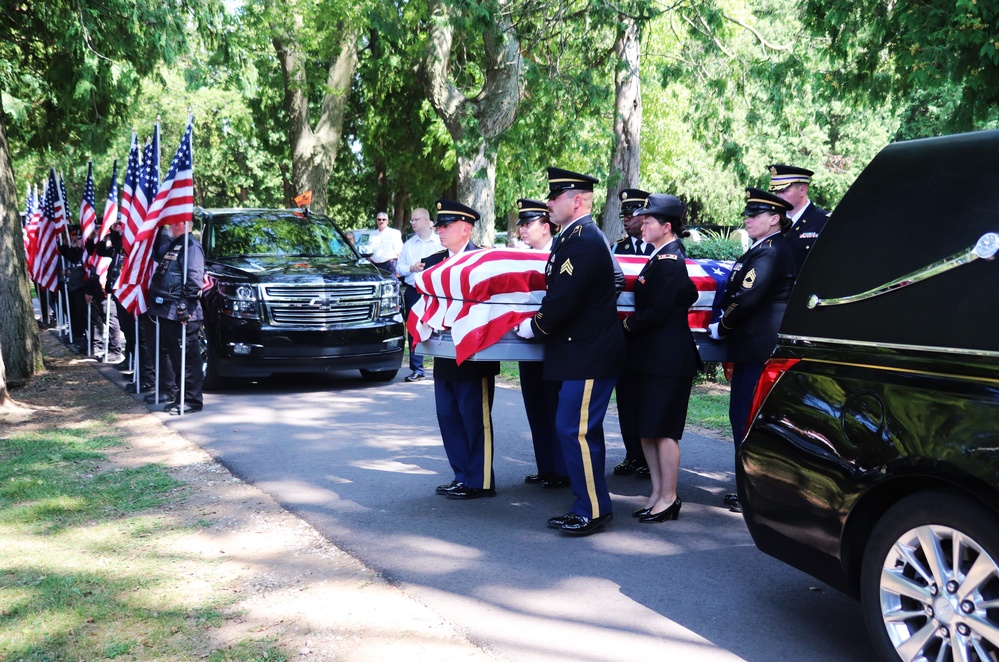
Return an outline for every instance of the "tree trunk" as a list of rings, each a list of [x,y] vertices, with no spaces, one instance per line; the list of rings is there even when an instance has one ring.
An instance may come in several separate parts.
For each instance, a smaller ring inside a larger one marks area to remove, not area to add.
[[[516,32],[510,20],[509,0],[501,0],[492,27],[482,34],[482,50],[485,60],[485,79],[480,92],[473,98],[468,97],[451,81],[450,60],[455,35],[448,8],[443,2],[436,1],[431,4],[430,43],[419,71],[428,99],[454,140],[458,159],[457,186],[458,201],[475,209],[482,215],[471,236],[477,244],[491,244],[495,235],[495,175],[498,139],[513,123],[522,94],[521,74],[523,61]]]
[[[328,205],[328,182],[337,156],[344,118],[353,78],[358,63],[356,31],[348,31],[342,35],[339,54],[331,58],[327,73],[326,92],[322,98],[320,114],[314,129],[310,123],[308,89],[305,65],[308,57],[291,37],[273,37],[273,43],[283,72],[285,87],[285,104],[289,119],[289,133],[293,168],[292,181],[296,195],[312,190],[311,210],[324,214]]]
[[[473,154],[459,154],[457,159],[458,175],[458,200],[480,212],[482,217],[473,230],[472,240],[478,245],[492,245],[495,237],[495,213],[490,213],[491,220],[487,218],[486,210],[494,211],[495,205],[495,188],[497,152],[490,142],[484,139],[478,144],[479,150]]]
[[[642,117],[640,78],[640,30],[635,19],[621,15],[621,27],[615,41],[615,51],[618,61],[618,67],[615,75],[616,111],[614,126],[614,137],[608,181],[607,201],[603,211],[603,230],[612,242],[625,234],[620,218],[620,192],[625,189],[637,187],[640,180],[640,133]]]
[[[5,126],[5,114],[0,100],[0,356],[0,402],[6,401],[8,385],[16,385],[25,382],[43,367],[40,340],[34,318],[23,243],[23,234],[17,204],[18,197]]]

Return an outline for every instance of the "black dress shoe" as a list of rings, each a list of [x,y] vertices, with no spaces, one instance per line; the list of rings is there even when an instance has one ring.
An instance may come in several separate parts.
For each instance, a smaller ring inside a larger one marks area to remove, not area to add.
[[[734,493],[728,493],[723,497],[723,501],[726,505],[730,505],[734,503],[738,502],[738,495]]]
[[[537,474],[530,474],[525,477],[524,482],[528,484],[537,484],[542,483],[543,479],[541,475],[536,473]]]
[[[565,522],[567,517],[569,517],[573,513],[568,513],[564,515],[550,517],[547,522],[547,525],[549,528],[560,529]]]
[[[635,472],[638,467],[641,466],[641,462],[637,460],[626,459],[614,467],[613,472],[614,475],[629,475]]]
[[[461,485],[450,490],[446,493],[446,497],[450,499],[467,500],[495,496],[496,492],[495,489],[486,489],[470,487]]]
[[[659,513],[652,513],[651,511],[646,515],[639,518],[639,522],[646,523],[659,523],[670,520],[677,520],[683,502],[677,497],[674,503]]]
[[[455,488],[464,485],[456,480],[449,484],[436,486],[435,493],[439,495],[445,495],[451,490]]]
[[[643,508],[636,510],[632,513],[632,517],[639,518],[644,517],[650,514],[651,510],[650,508]]]
[[[202,411],[202,406],[189,403],[185,403],[183,406],[183,413],[185,414],[196,413]],[[163,411],[175,415],[180,415],[180,405],[177,403],[170,403],[164,407]]]
[[[647,465],[643,465],[638,467],[635,471],[636,477],[650,479],[651,477],[650,470]]]
[[[552,474],[541,481],[541,487],[547,489],[555,489],[567,487],[570,485],[568,477]]]
[[[739,501],[738,500],[731,504],[730,505],[730,511],[736,513],[742,513],[743,510]]]
[[[589,518],[573,513],[568,513],[565,518],[559,530],[569,535],[580,536],[589,535],[602,528],[612,517],[612,513],[608,513],[604,515],[594,518]]]

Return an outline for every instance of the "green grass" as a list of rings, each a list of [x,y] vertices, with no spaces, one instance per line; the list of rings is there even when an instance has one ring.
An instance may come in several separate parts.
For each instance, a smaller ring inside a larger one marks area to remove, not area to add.
[[[197,523],[187,527],[159,508],[183,495],[185,487],[157,465],[117,470],[104,470],[105,451],[122,442],[108,433],[107,421],[95,421],[79,427],[63,427],[30,434],[13,434],[0,438],[0,660],[86,660],[107,659],[150,660],[207,659],[220,661],[289,659],[268,639],[246,639],[224,650],[210,651],[208,634],[233,616],[228,610],[237,598],[218,582],[215,562],[176,555],[170,542],[198,528]],[[191,595],[191,581],[207,588],[208,598]]]

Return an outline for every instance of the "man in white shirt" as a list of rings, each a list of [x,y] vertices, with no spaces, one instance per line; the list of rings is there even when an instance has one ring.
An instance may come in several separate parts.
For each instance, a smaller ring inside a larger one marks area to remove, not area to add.
[[[396,275],[406,284],[403,293],[404,318],[408,319],[409,313],[420,297],[415,287],[415,274],[424,270],[424,259],[441,250],[440,240],[432,224],[428,210],[424,208],[417,208],[412,211],[411,223],[415,236],[404,243],[396,265]],[[409,335],[410,349],[409,367],[412,373],[404,379],[408,382],[415,382],[425,379],[425,374],[422,355],[416,354],[413,337]]]
[[[376,226],[379,233],[371,236],[372,255],[368,259],[377,267],[394,275],[396,271],[396,264],[403,246],[402,236],[400,231],[389,226],[389,219],[386,212],[381,211],[376,214]]]

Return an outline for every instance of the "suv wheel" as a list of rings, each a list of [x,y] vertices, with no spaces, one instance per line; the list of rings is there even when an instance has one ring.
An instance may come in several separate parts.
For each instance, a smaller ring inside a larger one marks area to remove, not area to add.
[[[880,658],[884,660],[996,660],[999,653],[999,525],[993,513],[978,504],[947,493],[931,491],[908,497],[889,509],[876,526],[865,551],[861,576],[861,598],[866,625]]]
[[[393,380],[396,376],[399,370],[373,371],[364,369],[360,369],[360,373],[363,379],[369,382],[387,382]]]

